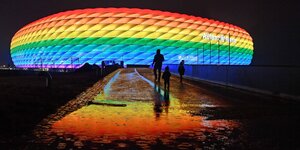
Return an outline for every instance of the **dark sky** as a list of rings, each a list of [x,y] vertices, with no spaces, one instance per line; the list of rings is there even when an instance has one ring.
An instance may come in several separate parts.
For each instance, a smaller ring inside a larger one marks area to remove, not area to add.
[[[297,3],[297,0],[291,1],[251,0],[175,0],[24,0],[0,0],[0,13],[1,17],[0,30],[0,64],[7,64],[12,63],[9,50],[11,39],[16,31],[25,25],[31,22],[46,16],[63,11],[84,8],[109,7],[146,8],[181,13],[213,19],[233,24],[243,28],[250,33],[254,41],[254,57],[252,61],[252,65],[300,65],[300,48],[299,50],[300,40],[299,24],[300,18],[300,4]]]

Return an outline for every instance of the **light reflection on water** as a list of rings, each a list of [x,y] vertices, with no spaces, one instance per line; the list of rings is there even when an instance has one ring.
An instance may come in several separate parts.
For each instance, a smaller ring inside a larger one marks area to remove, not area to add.
[[[184,131],[200,129],[203,131],[220,128],[231,128],[237,125],[233,122],[224,120],[212,121],[205,120],[205,118],[200,116],[192,116],[184,111],[179,109],[178,105],[174,102],[171,101],[170,107],[161,107],[161,112],[156,110],[154,103],[140,102],[127,102],[127,107],[116,107],[92,105],[84,107],[70,114],[53,124],[52,131],[57,133],[70,134],[78,136],[84,136],[90,139],[105,136],[110,136],[115,135],[117,139],[121,136],[125,136],[128,138],[145,135],[158,136],[165,133],[180,133]]]
[[[181,104],[177,98],[155,85],[151,87],[155,97],[149,97],[149,99],[155,99],[151,101],[124,100],[122,94],[117,92],[112,92],[114,84],[124,83],[125,77],[133,78],[137,78],[138,75],[129,73],[130,75],[121,72],[116,75],[113,82],[108,85],[104,91],[94,98],[96,101],[100,102],[104,100],[108,100],[125,103],[127,107],[118,107],[98,105],[92,105],[86,106],[66,116],[52,125],[51,133],[52,132],[59,135],[71,135],[79,137],[84,137],[84,139],[92,141],[99,141],[99,139],[105,140],[109,139],[108,143],[115,140],[134,140],[143,138],[144,141],[153,142],[158,138],[161,138],[165,141],[171,142],[180,136],[184,136],[201,141],[205,140],[204,133],[216,134],[217,137],[220,130],[228,129],[231,130],[239,126],[238,122],[227,120],[206,120],[206,118],[202,116],[193,116],[185,110],[181,109]],[[119,98],[120,99],[109,99],[112,98]]]
[[[170,109],[168,114],[163,109],[158,120],[153,110],[154,109],[152,104],[143,102],[129,102],[126,108],[103,106],[92,105],[81,109],[67,116],[53,125],[53,130],[61,130],[68,133],[87,136],[92,138],[99,136],[115,134],[125,135],[130,137],[131,136],[142,134],[153,135],[159,134],[163,132],[174,132],[187,129],[190,129],[194,127],[199,127],[199,121],[204,120],[200,117],[195,118],[188,115],[181,111],[178,111],[174,109]]]

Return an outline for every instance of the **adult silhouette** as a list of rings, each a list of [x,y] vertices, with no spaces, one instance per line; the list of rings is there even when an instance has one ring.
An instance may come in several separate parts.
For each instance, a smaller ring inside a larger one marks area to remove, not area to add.
[[[182,79],[185,72],[184,64],[184,60],[182,60],[179,65],[178,70],[180,77],[180,83],[182,83]]]
[[[164,61],[164,57],[161,53],[160,55],[160,50],[159,48],[156,52],[156,56],[155,54],[152,65],[154,64],[154,68],[153,72],[154,70],[155,81],[158,80],[156,81],[160,82],[161,74],[162,62]],[[157,72],[158,70],[158,75],[159,75],[157,79]]]

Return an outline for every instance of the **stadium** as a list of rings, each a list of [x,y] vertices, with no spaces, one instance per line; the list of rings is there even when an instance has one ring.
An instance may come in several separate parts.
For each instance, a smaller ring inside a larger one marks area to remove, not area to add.
[[[130,8],[96,8],[94,9],[84,9],[62,12],[42,18],[25,26],[15,33],[11,42],[11,57],[16,67],[25,68],[79,68],[85,63],[101,65],[101,61],[123,61],[125,64],[148,65],[152,63],[156,50],[160,49],[165,58],[164,64],[178,64],[182,59],[187,64],[216,65],[250,65],[253,54],[253,44],[252,39],[248,32],[241,28],[231,24],[204,18],[188,15],[155,10]]]

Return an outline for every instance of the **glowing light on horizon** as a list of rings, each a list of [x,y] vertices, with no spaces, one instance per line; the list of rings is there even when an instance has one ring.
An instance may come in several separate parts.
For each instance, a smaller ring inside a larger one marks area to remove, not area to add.
[[[17,67],[36,68],[77,68],[86,63],[101,65],[101,61],[111,60],[122,61],[126,64],[150,64],[157,49],[161,49],[161,51],[165,56],[165,64],[178,64],[180,60],[179,57],[186,60],[185,64],[225,64],[240,65],[247,65],[251,63],[253,52],[253,44],[251,36],[243,29],[233,25],[226,23],[198,17],[175,13],[144,9],[118,8],[99,8],[95,9],[87,9],[68,11],[59,13],[40,19],[29,24],[19,30],[14,36],[11,43],[11,55],[14,63]]]

